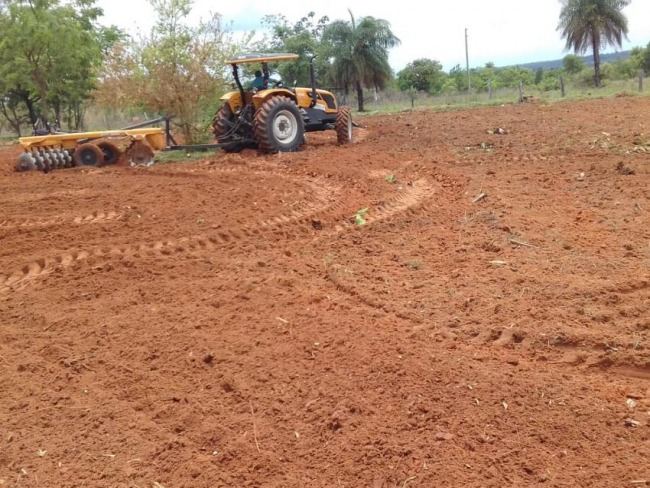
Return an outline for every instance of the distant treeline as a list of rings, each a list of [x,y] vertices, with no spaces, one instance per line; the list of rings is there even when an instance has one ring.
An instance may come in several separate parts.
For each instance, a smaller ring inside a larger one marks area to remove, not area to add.
[[[563,68],[564,57],[559,59],[519,64],[516,65],[522,68],[527,68],[532,70],[543,69],[548,69]],[[601,63],[610,62],[622,61],[629,58],[631,54],[631,50],[609,53],[600,53]],[[588,67],[593,67],[593,55],[588,55],[586,56],[580,56]]]

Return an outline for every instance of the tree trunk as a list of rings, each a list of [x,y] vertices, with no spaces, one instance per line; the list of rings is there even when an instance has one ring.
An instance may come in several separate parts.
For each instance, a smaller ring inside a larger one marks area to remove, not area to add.
[[[364,112],[364,104],[363,91],[362,87],[361,82],[357,81],[356,84],[356,88],[358,100],[358,108],[359,112]]]
[[[54,125],[54,130],[58,130],[60,128],[62,119],[61,114],[61,103],[60,99],[57,98],[53,103],[54,112],[55,116]]]
[[[32,99],[29,92],[25,90],[18,88],[14,93],[16,97],[23,101],[28,111],[30,124],[33,126],[36,122],[38,118],[34,105],[35,100]]]
[[[8,107],[1,98],[0,100],[0,111],[4,116],[10,125],[13,131],[20,137],[22,136],[20,128],[20,118],[13,107]]]
[[[597,33],[592,34],[592,40],[593,54],[595,75],[594,76],[595,87],[600,89],[601,85],[600,58],[599,49],[599,37]]]
[[[40,117],[42,123],[45,128],[49,128],[48,123],[48,111],[49,109],[47,101],[47,91],[48,89],[47,84],[43,77],[41,72],[37,70],[33,71],[33,76],[37,86],[40,98],[41,112]]]

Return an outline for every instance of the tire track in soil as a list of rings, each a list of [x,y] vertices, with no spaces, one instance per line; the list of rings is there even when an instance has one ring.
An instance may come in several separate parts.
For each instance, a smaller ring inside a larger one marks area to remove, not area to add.
[[[55,226],[74,225],[97,224],[112,221],[119,220],[123,217],[122,213],[115,211],[96,211],[85,216],[67,217],[60,216],[45,220],[29,219],[22,221],[13,221],[6,220],[0,223],[0,229],[29,228],[39,228]]]
[[[532,337],[522,328],[515,326],[504,328],[497,328],[491,327],[479,332],[464,331],[464,338],[473,343],[483,345],[509,346],[520,343],[532,347],[547,347],[565,354],[569,351],[585,352],[585,354],[602,353],[617,348],[603,341],[603,331],[592,331],[585,325],[573,324],[571,328],[558,331],[552,336]],[[606,301],[612,314],[618,314],[622,317],[629,317],[625,311],[626,300],[636,304],[643,302],[642,296],[647,296],[650,288],[650,279],[645,278],[607,285],[598,288],[585,288],[566,295],[562,290],[557,296],[545,298],[546,300],[557,304],[564,301],[570,304],[584,298],[586,294],[591,297],[602,297],[606,300],[611,297],[615,297],[613,305]],[[629,334],[623,333],[609,337],[612,343],[621,344],[625,338],[629,339]],[[650,298],[646,300],[647,307],[642,310],[637,310],[639,317],[650,316]],[[483,312],[484,316],[488,314],[493,307],[489,306]]]
[[[426,179],[420,179],[406,186],[403,193],[386,201],[366,216],[366,226],[390,220],[404,213],[414,214],[420,209],[426,210],[428,201],[435,193],[434,187],[430,185]],[[344,270],[344,266],[334,265],[327,267],[325,277],[337,290],[362,303],[371,308],[394,314],[399,318],[408,318],[385,303],[381,303],[368,294],[359,291],[357,287],[346,284],[338,277]],[[327,238],[339,233],[352,230],[355,226],[354,222],[349,218],[334,227],[333,231],[320,236],[315,241]]]
[[[344,202],[340,201],[341,187],[335,187],[329,183],[327,179],[317,177],[310,181],[304,178],[288,177],[286,178],[303,184],[307,181],[313,192],[311,200],[304,209],[258,221],[252,228],[242,226],[223,229],[218,232],[202,236],[182,237],[178,239],[133,245],[118,245],[93,249],[89,251],[81,250],[63,253],[53,258],[40,258],[25,265],[7,276],[0,275],[0,295],[24,288],[28,283],[46,276],[54,271],[69,267],[90,257],[111,258],[122,256],[139,257],[143,255],[162,257],[200,251],[211,251],[219,247],[247,238],[258,238],[266,234],[282,235],[286,238],[296,238],[300,234],[310,234],[315,219],[326,211],[339,215],[345,210],[345,215],[349,214]],[[433,188],[424,180],[419,180],[406,187],[404,193],[383,202],[367,220],[367,224],[388,219],[394,215],[410,209],[419,204],[433,193]],[[319,239],[354,228],[353,222],[345,221],[335,226],[332,231],[322,234]],[[291,232],[283,229],[295,224],[299,224],[297,231]],[[235,171],[239,168],[216,168],[216,170]],[[363,302],[365,297],[359,297]]]
[[[478,346],[495,346],[512,349],[510,354],[524,359],[530,356],[529,349],[545,351],[545,355],[551,353],[557,356],[550,363],[611,372],[619,376],[650,381],[650,355],[645,348],[637,349],[635,345],[629,345],[630,334],[623,332],[610,336],[603,337],[603,330],[590,330],[586,324],[576,324],[551,334],[547,332],[539,336],[530,335],[524,328],[513,326],[501,329],[490,327],[480,332],[454,329],[458,337],[471,344]],[[586,293],[595,297],[610,297],[615,294],[628,298],[630,303],[642,303],[650,286],[650,279],[642,278],[636,280],[606,285],[599,288],[586,288],[556,299],[574,303]],[[646,299],[647,307],[639,311],[640,316],[650,316],[650,299]],[[616,300],[617,305],[612,312],[622,312],[625,302]],[[517,350],[518,346],[523,346],[523,350]]]
[[[45,257],[34,260],[8,275],[0,275],[0,294],[5,294],[13,290],[21,289],[34,280],[44,277],[54,271],[72,266],[91,257],[104,258],[113,258],[121,256],[155,256],[162,257],[186,253],[208,251],[248,238],[257,238],[267,235],[280,235],[286,238],[293,238],[311,232],[313,215],[333,206],[339,198],[343,188],[330,184],[327,179],[316,177],[312,181],[304,178],[288,177],[286,179],[309,186],[312,191],[309,201],[301,209],[261,220],[251,227],[245,226],[234,226],[205,235],[178,238],[174,240],[156,241],[148,243],[117,245],[86,250],[67,251],[53,258]],[[94,214],[86,218],[79,219],[78,223],[93,222],[101,217]],[[285,231],[285,228],[297,224],[298,231]],[[231,168],[237,172],[239,168]]]
[[[467,341],[478,346],[496,346],[502,348],[511,348],[520,345],[533,348],[550,345],[548,342],[541,343],[538,339],[527,334],[526,330],[516,327],[499,329],[491,328],[479,332],[460,331]],[[363,287],[350,284],[341,279],[345,272],[345,267],[341,265],[327,266],[325,277],[336,289],[371,308],[393,314],[397,317],[419,323],[421,319],[402,312],[396,308],[378,300],[371,295],[363,292]],[[368,217],[366,225],[389,218],[403,211],[415,214],[418,207],[426,209],[425,200],[433,194],[431,187],[426,188],[426,182],[421,180],[412,184],[415,188],[387,203],[385,207],[380,209],[378,217],[372,218]],[[620,295],[623,299],[615,311],[623,315],[622,309],[626,295],[632,295],[630,303],[639,303],[643,301],[638,295],[646,293],[650,286],[650,279],[646,278],[636,281],[604,286],[601,290],[591,288],[587,290],[592,296]],[[605,349],[602,343],[593,343],[589,334],[580,334],[574,331],[571,337],[565,340],[558,339],[557,344],[551,341],[550,346],[559,351],[570,349],[578,349],[586,353],[603,353]],[[626,374],[645,379],[649,376],[650,367],[636,367],[617,362],[618,368]],[[336,232],[342,232],[353,228],[354,224],[351,219],[336,227]],[[571,301],[584,295],[585,290],[574,292],[568,300]],[[378,177],[383,175],[385,171],[377,171],[370,176]],[[532,160],[546,161],[553,158],[533,157]],[[419,187],[421,191],[412,191]],[[557,297],[557,299],[566,299],[566,297]],[[520,161],[515,156],[513,161]],[[523,157],[528,161],[532,158]],[[325,234],[322,238],[329,237]]]
[[[30,202],[45,201],[51,201],[66,197],[74,197],[82,195],[86,195],[89,197],[98,194],[94,191],[86,188],[82,189],[74,190],[63,190],[44,193],[30,193],[24,194],[20,193],[10,194],[5,193],[2,198],[5,201],[23,204]]]
[[[395,216],[407,212],[415,215],[418,207],[422,206],[426,200],[433,196],[435,192],[434,187],[425,179],[419,179],[405,186],[402,192],[397,195],[381,201],[377,206],[371,208],[364,218],[366,222],[365,226],[384,221],[389,220]],[[340,202],[335,209],[335,218],[341,222],[335,224],[331,232],[326,232],[320,235],[317,240],[324,239],[333,235],[348,231],[356,227],[353,218],[355,211],[349,208],[345,202]],[[317,214],[314,218],[318,218]]]

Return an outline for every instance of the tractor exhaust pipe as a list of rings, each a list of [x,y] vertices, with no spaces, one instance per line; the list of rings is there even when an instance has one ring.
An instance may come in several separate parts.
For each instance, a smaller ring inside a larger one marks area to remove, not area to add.
[[[312,91],[311,94],[312,102],[311,100],[310,108],[312,108],[316,105],[317,101],[316,83],[316,79],[314,61],[317,55],[313,55],[310,59],[310,79]]]
[[[237,87],[239,91],[241,96],[242,104],[245,104],[245,91],[243,86],[239,77],[238,68],[236,64],[232,64],[233,76]]]

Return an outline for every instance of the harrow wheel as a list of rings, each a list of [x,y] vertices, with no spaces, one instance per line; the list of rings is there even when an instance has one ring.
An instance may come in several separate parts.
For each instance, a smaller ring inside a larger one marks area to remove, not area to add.
[[[104,154],[98,146],[92,143],[85,143],[78,146],[77,147],[73,155],[73,160],[76,166],[101,166],[104,162]]]
[[[339,108],[335,123],[335,128],[337,136],[337,142],[340,144],[344,144],[351,143],[353,139],[353,126],[351,112],[349,106],[344,105]]]
[[[154,164],[154,151],[149,145],[142,141],[133,141],[126,151],[126,156],[130,166],[150,166]]]
[[[102,141],[97,144],[97,147],[99,147],[103,153],[104,157],[104,164],[116,164],[122,154],[118,146],[110,142],[106,141]]]
[[[286,96],[274,96],[263,104],[254,116],[254,134],[260,150],[264,152],[292,152],[297,150],[301,145],[305,131],[303,118],[296,104]]]

